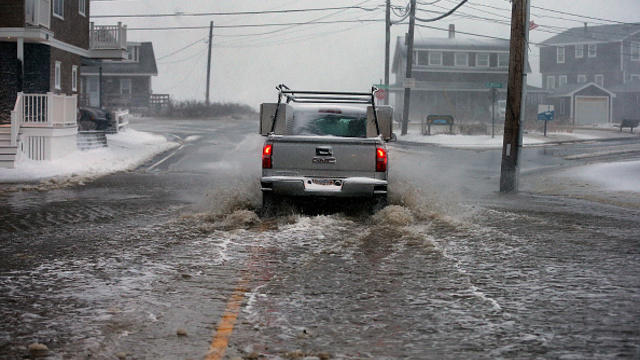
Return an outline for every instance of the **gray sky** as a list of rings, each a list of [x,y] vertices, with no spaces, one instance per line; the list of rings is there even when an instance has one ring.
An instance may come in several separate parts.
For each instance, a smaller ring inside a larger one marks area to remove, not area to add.
[[[260,102],[275,100],[275,84],[284,83],[293,88],[364,91],[384,77],[384,22],[369,23],[323,24],[295,26],[283,31],[262,35],[246,35],[274,31],[283,27],[239,28],[214,29],[213,65],[211,94],[212,101],[241,102],[257,107]],[[259,15],[178,17],[162,18],[105,18],[93,19],[98,24],[107,24],[121,21],[131,27],[194,26],[207,26],[211,20],[220,25],[296,22],[303,22],[323,17],[322,21],[366,19],[384,19],[384,0],[363,0],[357,1],[335,0],[229,0],[223,1],[201,0],[180,1],[164,0],[92,0],[91,7],[92,15],[245,11],[350,6],[360,4],[375,11],[351,10]],[[153,92],[158,93],[169,93],[176,99],[204,99],[205,88],[208,29],[194,30],[148,31],[128,31],[129,41],[153,41],[160,74],[153,80]],[[639,22],[640,0],[533,0],[531,5],[583,15],[626,22]],[[493,22],[451,16],[429,25],[445,28],[455,22],[456,30],[500,37],[509,37],[509,26]],[[510,16],[510,3],[505,0],[472,0],[458,10],[463,13],[486,17]],[[606,22],[574,17],[533,8],[530,18],[538,24],[565,27],[583,26],[580,21],[586,21],[593,25]],[[530,75],[529,84],[540,85],[538,49],[532,45],[529,58],[534,72]],[[418,5],[419,9],[439,11],[453,7],[459,0],[441,0],[434,5]],[[559,31],[541,26],[529,34],[531,42],[539,42],[555,34],[544,31]],[[446,37],[447,33],[442,31],[416,28],[416,38]],[[394,25],[392,29],[392,57],[396,37],[405,34],[408,25]],[[168,55],[185,46],[195,42],[196,44],[173,55]],[[505,11],[477,6],[484,4],[506,9]],[[404,6],[408,1],[392,0],[393,5]],[[457,33],[457,37],[475,38]],[[434,0],[418,0],[425,4]],[[429,13],[421,13],[421,17],[429,17]],[[558,19],[546,16],[566,18]]]

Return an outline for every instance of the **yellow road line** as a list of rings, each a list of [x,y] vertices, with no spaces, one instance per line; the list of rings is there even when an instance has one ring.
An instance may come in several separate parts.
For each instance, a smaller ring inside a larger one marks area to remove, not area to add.
[[[241,307],[244,296],[247,291],[248,279],[243,278],[238,284],[228,301],[225,310],[217,327],[205,360],[222,360],[228,346],[228,342],[231,335]]]

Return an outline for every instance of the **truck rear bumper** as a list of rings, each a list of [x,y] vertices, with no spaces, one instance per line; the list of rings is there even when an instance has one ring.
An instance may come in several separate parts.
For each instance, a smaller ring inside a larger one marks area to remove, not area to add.
[[[261,178],[261,190],[264,192],[272,192],[275,194],[286,196],[309,196],[332,197],[372,197],[375,195],[386,195],[388,181],[364,177],[354,177],[331,180],[333,184],[317,184],[317,178],[286,176],[270,176]],[[328,179],[321,179],[328,183]]]

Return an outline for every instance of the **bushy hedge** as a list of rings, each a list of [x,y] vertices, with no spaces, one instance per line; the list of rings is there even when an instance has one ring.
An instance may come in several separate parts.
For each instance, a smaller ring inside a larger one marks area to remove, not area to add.
[[[203,101],[197,101],[189,100],[187,101],[174,102],[163,111],[160,115],[167,117],[178,118],[197,119],[227,116],[236,116],[251,115],[257,113],[249,105],[236,103],[211,103],[208,105]]]

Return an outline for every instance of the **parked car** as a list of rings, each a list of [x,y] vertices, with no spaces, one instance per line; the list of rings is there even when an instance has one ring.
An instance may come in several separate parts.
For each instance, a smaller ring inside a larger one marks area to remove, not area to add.
[[[99,108],[89,107],[79,107],[78,110],[78,119],[77,117],[78,129],[80,131],[106,130],[112,126],[112,121],[110,113],[104,110]]]
[[[263,212],[270,213],[284,197],[304,198],[358,198],[370,202],[374,209],[383,207],[387,202],[388,180],[388,148],[386,144],[392,137],[392,109],[388,107],[375,107],[373,93],[359,93],[294,91],[281,84],[278,88],[278,103],[261,104],[261,133],[266,136],[262,154],[262,166],[261,189],[263,197]]]

